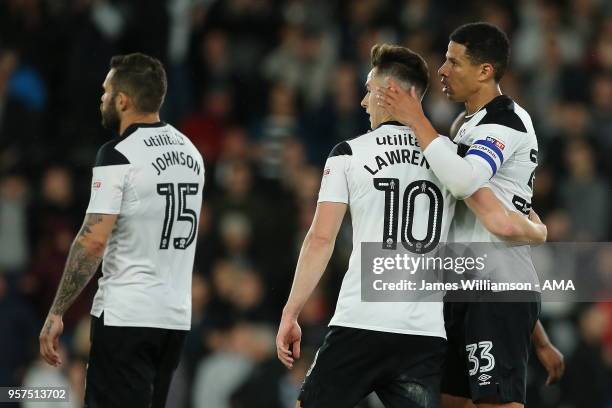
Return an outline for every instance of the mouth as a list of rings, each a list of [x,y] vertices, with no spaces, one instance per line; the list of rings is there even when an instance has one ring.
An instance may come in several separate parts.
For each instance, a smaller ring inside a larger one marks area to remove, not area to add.
[[[449,86],[445,81],[441,81],[442,85],[442,92],[446,94],[452,93],[451,92],[451,90]]]

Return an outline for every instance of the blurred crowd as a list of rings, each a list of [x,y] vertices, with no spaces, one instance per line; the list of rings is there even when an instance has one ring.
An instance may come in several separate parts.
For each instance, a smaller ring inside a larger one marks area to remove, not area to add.
[[[168,71],[169,89],[161,117],[188,135],[202,153],[206,164],[206,183],[193,282],[193,323],[167,406],[200,408],[293,407],[302,380],[323,337],[351,250],[350,220],[342,228],[328,272],[301,314],[303,356],[289,372],[276,361],[274,339],[280,312],[289,290],[300,245],[314,214],[322,167],[329,151],[338,142],[365,133],[370,125],[360,104],[372,46],[380,41],[402,44],[425,56],[432,80],[423,106],[436,127],[444,134],[462,107],[445,101],[435,72],[443,60],[450,32],[461,23],[483,20],[497,24],[508,33],[512,44],[512,63],[501,88],[531,113],[539,140],[539,166],[536,173],[534,207],[548,226],[550,241],[611,241],[612,235],[612,5],[608,0],[463,0],[4,0],[0,2],[0,351],[0,385],[41,385],[70,386],[76,408],[82,395],[89,342],[88,313],[96,287],[95,278],[64,317],[63,368],[51,368],[38,359],[38,332],[55,293],[69,248],[87,207],[92,166],[98,146],[114,136],[100,126],[99,103],[111,55],[139,51],[159,57]],[[543,368],[532,357],[527,407],[612,408],[612,303],[544,303],[542,320],[566,358],[567,372],[561,385],[546,388]],[[602,253],[603,265],[612,272],[612,254]],[[380,407],[372,397],[362,407]]]

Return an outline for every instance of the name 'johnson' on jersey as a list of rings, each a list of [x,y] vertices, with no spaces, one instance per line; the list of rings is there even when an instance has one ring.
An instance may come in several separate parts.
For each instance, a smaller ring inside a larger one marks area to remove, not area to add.
[[[170,125],[161,122],[156,124],[133,124],[119,137],[103,145],[99,150],[94,167],[90,202],[87,213],[119,214],[103,257],[102,276],[99,281],[99,288],[94,299],[91,314],[99,318],[103,312],[105,324],[116,326],[149,327],[189,331],[191,323],[191,281],[204,182],[204,166],[202,156],[187,137]]]

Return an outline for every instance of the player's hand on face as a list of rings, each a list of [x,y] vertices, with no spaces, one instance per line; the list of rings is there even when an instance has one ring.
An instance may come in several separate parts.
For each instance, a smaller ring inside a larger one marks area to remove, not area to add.
[[[62,364],[59,352],[59,338],[63,330],[63,325],[62,316],[59,315],[49,314],[41,331],[39,338],[40,351],[41,355],[47,363],[56,367]]]
[[[408,126],[413,126],[424,117],[423,111],[420,98],[417,93],[415,87],[411,87],[409,91],[402,89],[396,81],[391,78],[387,78],[387,87],[381,87],[377,88],[377,95],[378,104],[389,112],[393,118]]]
[[[292,369],[294,360],[300,357],[301,329],[296,319],[283,316],[279,328],[276,340],[277,354],[279,359],[287,368]]]
[[[559,381],[563,374],[565,369],[564,356],[554,345],[549,343],[545,345],[536,347],[536,353],[539,360],[545,368],[548,374],[548,377],[546,381],[546,385],[551,385]]]

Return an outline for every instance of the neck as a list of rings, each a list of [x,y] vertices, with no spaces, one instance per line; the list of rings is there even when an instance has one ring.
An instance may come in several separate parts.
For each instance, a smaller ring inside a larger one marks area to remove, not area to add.
[[[496,85],[491,87],[487,86],[483,87],[472,95],[465,101],[466,115],[472,115],[496,97],[502,94],[502,93],[498,84],[494,84]]]
[[[126,129],[133,124],[138,123],[142,123],[149,124],[156,123],[160,121],[159,112],[153,113],[132,113],[126,114],[122,117],[119,132],[120,135],[123,134]]]
[[[379,122],[374,128],[376,128],[380,126],[381,124],[387,122],[396,120],[389,114],[386,115],[384,115]]]

